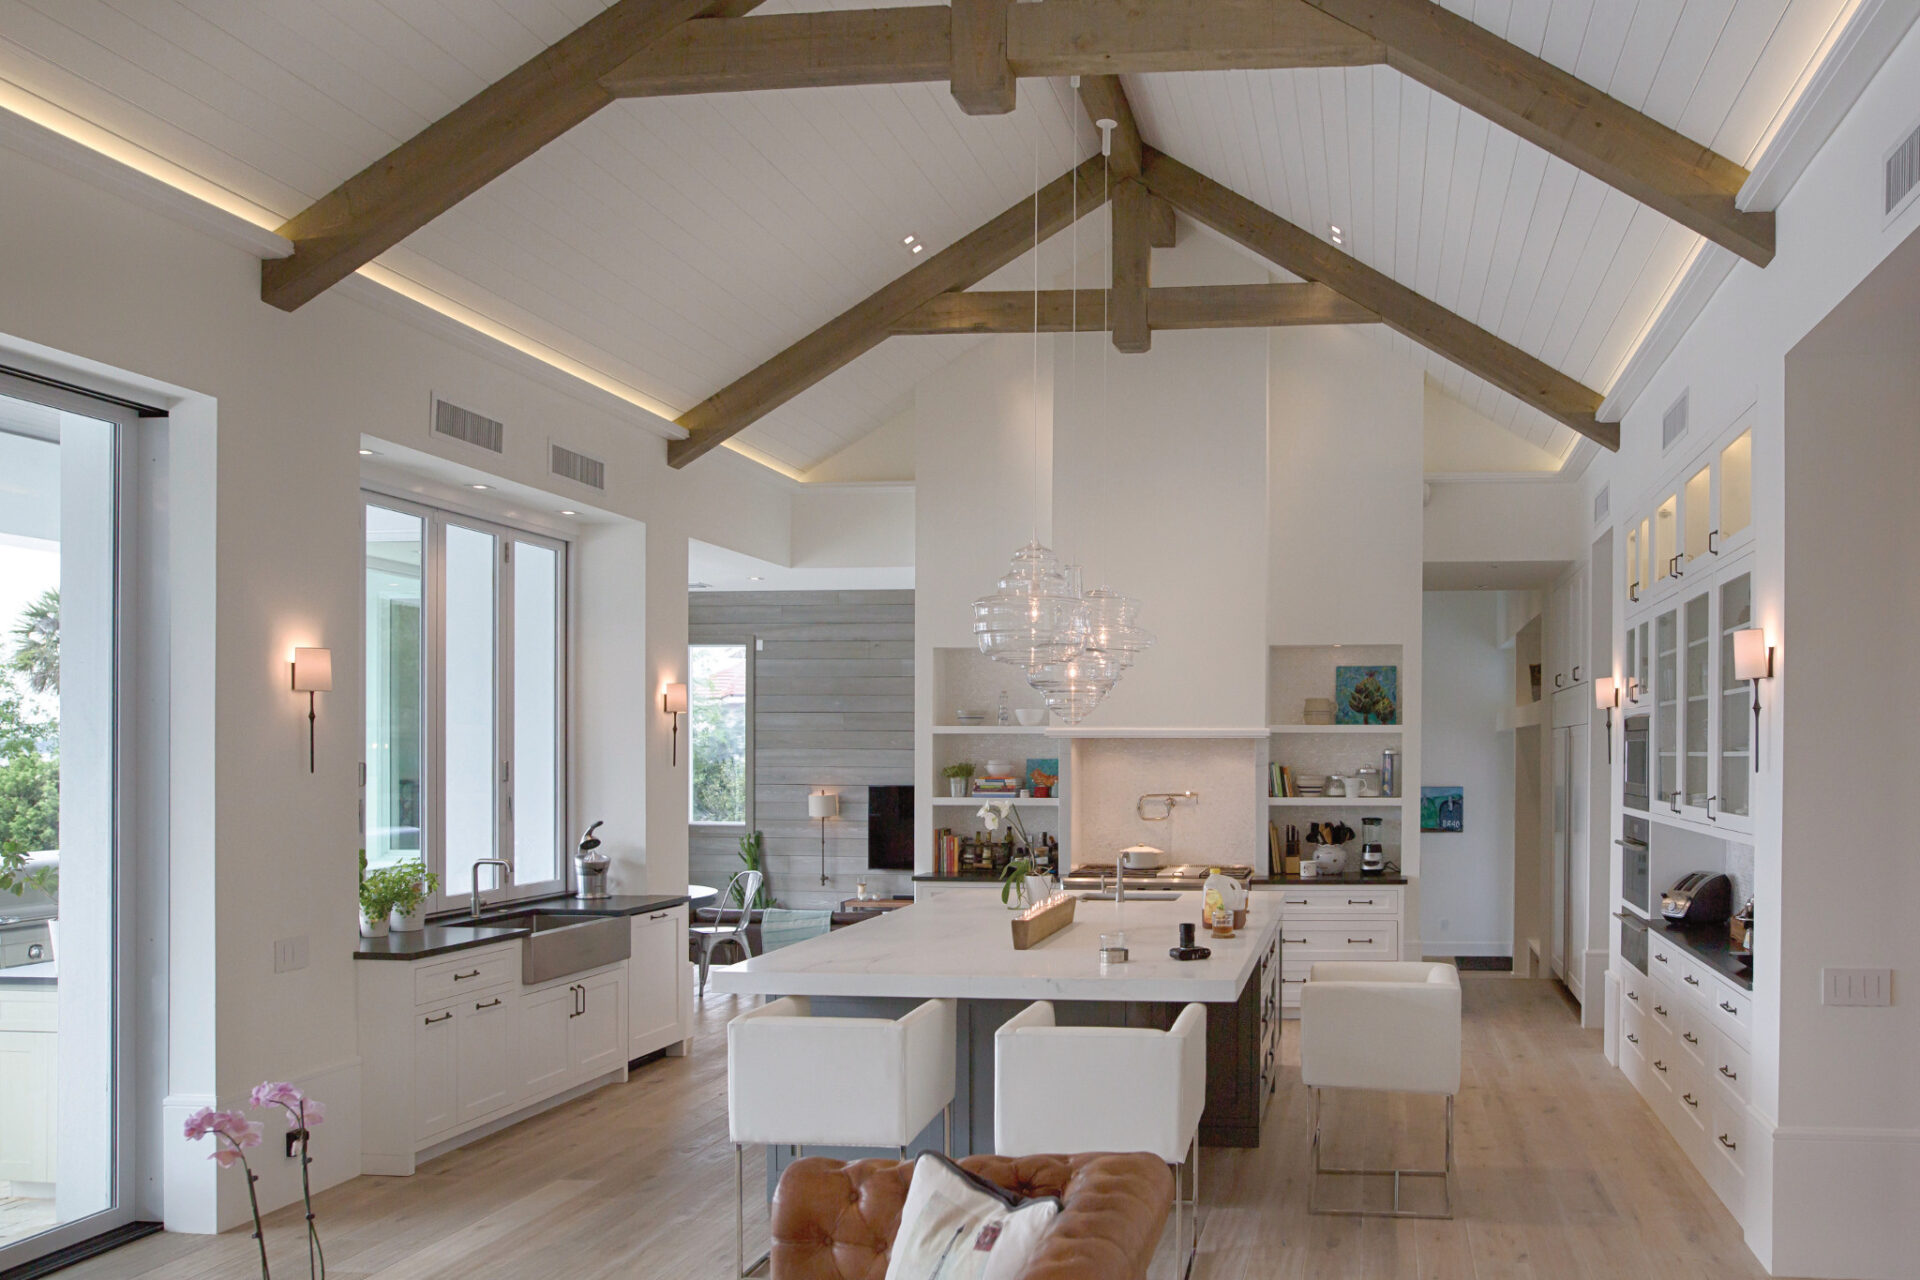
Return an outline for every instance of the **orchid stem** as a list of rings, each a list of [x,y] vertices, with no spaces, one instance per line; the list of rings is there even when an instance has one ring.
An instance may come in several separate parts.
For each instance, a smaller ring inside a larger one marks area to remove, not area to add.
[[[263,1280],[270,1280],[270,1273],[266,1248],[264,1242],[264,1231],[258,1206],[256,1184],[258,1179],[251,1169],[250,1164],[242,1153],[243,1168],[247,1175],[249,1196],[254,1228],[254,1236],[259,1250]],[[235,1151],[240,1148],[235,1143]]]

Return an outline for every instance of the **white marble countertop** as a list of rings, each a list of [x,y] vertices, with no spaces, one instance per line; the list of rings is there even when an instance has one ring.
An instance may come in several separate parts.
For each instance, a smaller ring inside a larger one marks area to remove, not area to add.
[[[971,999],[1231,1002],[1239,996],[1281,922],[1269,899],[1255,898],[1248,926],[1231,939],[1215,940],[1200,929],[1198,943],[1213,949],[1210,959],[1176,962],[1167,953],[1178,942],[1177,923],[1198,920],[1200,894],[1188,891],[1173,901],[1129,901],[1117,910],[1111,901],[1078,901],[1074,923],[1025,952],[1012,949],[1010,913],[995,894],[948,894],[733,965],[711,969],[710,982],[719,992],[737,994]],[[1100,934],[1118,929],[1127,933],[1130,961],[1102,970],[1098,954]]]

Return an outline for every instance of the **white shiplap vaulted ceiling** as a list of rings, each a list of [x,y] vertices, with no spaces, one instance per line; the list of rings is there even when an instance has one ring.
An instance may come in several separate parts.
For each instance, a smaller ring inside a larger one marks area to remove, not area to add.
[[[910,232],[937,250],[1031,192],[1035,163],[1050,178],[1095,148],[1066,85],[1025,81],[1013,116],[966,117],[941,83],[619,101],[410,237],[382,263],[633,388],[671,414],[691,406],[906,270],[914,260],[900,240]],[[1698,237],[1392,71],[1378,68],[1140,76],[1125,81],[1149,142],[1319,235],[1337,223],[1354,255],[1602,392],[1607,389],[1699,243]],[[277,216],[287,218],[605,7],[595,0],[0,0],[0,78],[232,191]],[[1447,6],[1737,161],[1749,165],[1844,9],[1847,0],[1455,0]],[[804,470],[873,429],[905,403],[915,383],[975,340],[920,338],[888,341],[751,427],[740,442],[789,469]],[[1566,428],[1378,326],[1446,388],[1523,437],[1558,453],[1572,444]],[[865,7],[902,0],[774,0],[759,11]]]

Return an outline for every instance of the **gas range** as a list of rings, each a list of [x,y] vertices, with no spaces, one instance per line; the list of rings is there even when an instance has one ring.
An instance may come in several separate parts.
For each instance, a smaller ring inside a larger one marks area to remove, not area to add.
[[[1125,882],[1131,887],[1177,891],[1199,891],[1211,870],[1216,870],[1245,884],[1251,884],[1255,869],[1246,865],[1202,864],[1177,864],[1155,868],[1129,868]],[[1074,866],[1063,878],[1062,887],[1071,890],[1097,890],[1111,885],[1115,876],[1115,863],[1091,863]]]

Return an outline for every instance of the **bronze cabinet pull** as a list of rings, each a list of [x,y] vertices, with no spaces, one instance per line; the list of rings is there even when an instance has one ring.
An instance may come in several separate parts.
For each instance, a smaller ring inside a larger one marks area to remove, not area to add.
[[[476,1003],[474,1007],[476,1011],[482,1010],[499,1006],[503,1002],[497,997],[485,1003]]]
[[[1737,1149],[1737,1143],[1731,1141],[1728,1134],[1719,1134],[1717,1139],[1726,1149],[1731,1150]]]
[[[452,977],[455,982],[466,980],[480,976],[480,970],[476,969],[463,973],[455,973]]]
[[[1718,1069],[1719,1073],[1729,1080],[1738,1080],[1738,1074],[1730,1071],[1724,1063]]]
[[[452,1011],[448,1011],[436,1016],[428,1016],[424,1018],[424,1024],[429,1026],[452,1019],[453,1015]]]

